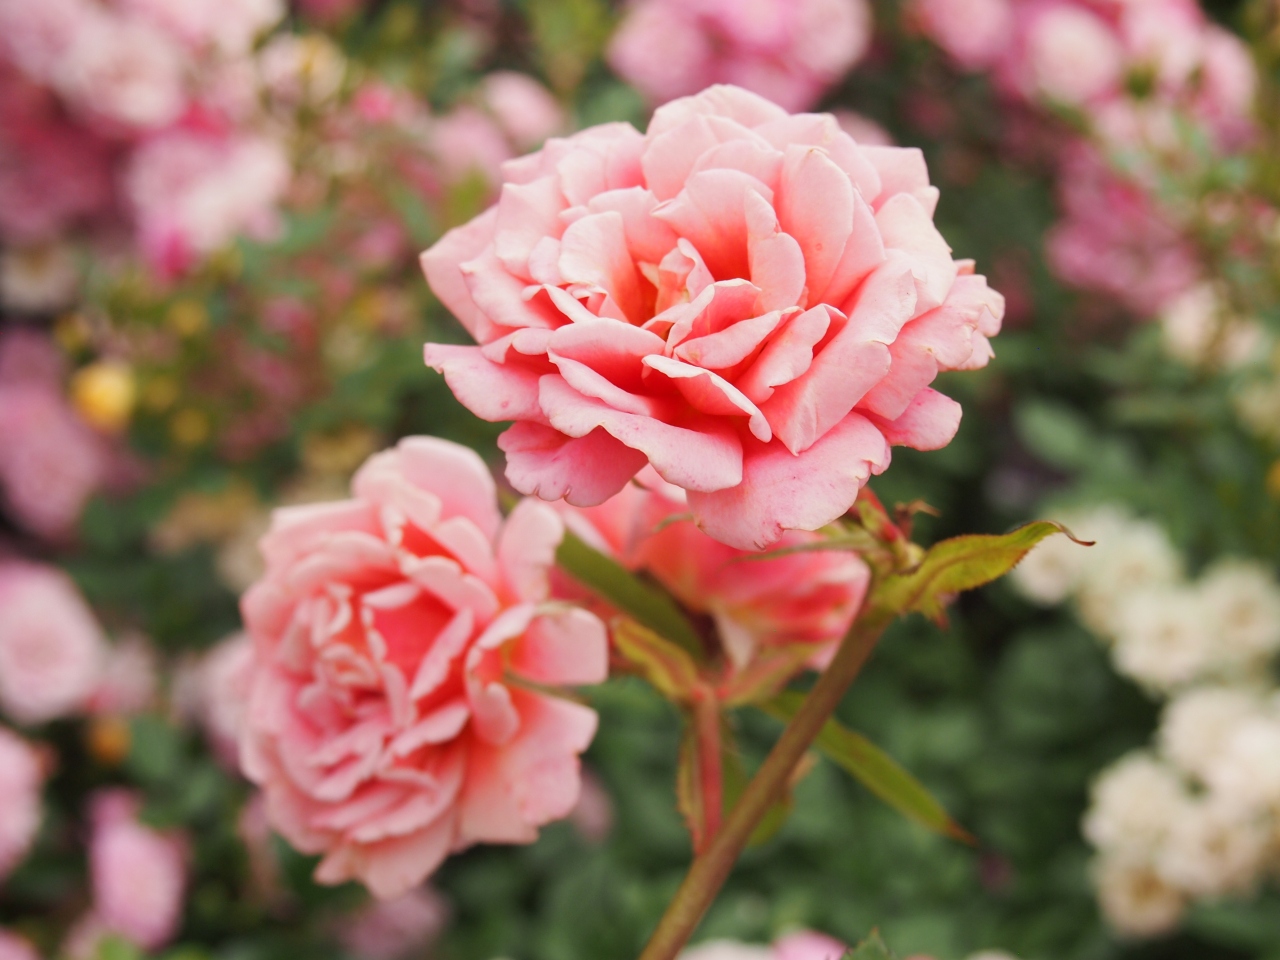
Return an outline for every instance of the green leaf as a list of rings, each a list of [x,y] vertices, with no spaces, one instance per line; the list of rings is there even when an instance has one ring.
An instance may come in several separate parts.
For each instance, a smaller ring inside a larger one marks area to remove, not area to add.
[[[611,623],[611,631],[616,652],[666,698],[682,704],[692,701],[694,689],[700,681],[697,664],[682,648],[666,640],[650,629],[624,617],[618,617]]]
[[[895,616],[917,611],[937,621],[942,620],[947,603],[955,594],[984,585],[1007,573],[1040,541],[1056,533],[1063,533],[1080,543],[1063,525],[1052,521],[1035,521],[1004,535],[966,535],[942,541],[930,548],[918,565],[908,572],[888,575],[874,585],[868,605],[881,613]]]
[[[618,609],[700,660],[702,653],[702,645],[696,631],[672,598],[663,591],[643,582],[610,557],[596,550],[567,529],[565,536],[557,551],[556,558],[558,565],[573,578]]]
[[[870,935],[845,955],[843,960],[896,960],[896,956],[886,945],[877,930],[873,930]]]
[[[860,734],[845,727],[834,720],[828,720],[814,744],[826,756],[853,776],[875,795],[909,819],[936,833],[971,843],[972,837],[953,820],[942,806],[917,779],[886,753]],[[760,707],[770,715],[787,723],[797,713],[806,695],[796,691],[787,691]]]
[[[150,715],[139,715],[130,721],[130,750],[126,760],[126,768],[136,779],[145,784],[161,784],[171,781],[176,777],[184,763],[182,738],[179,731],[159,717]]]

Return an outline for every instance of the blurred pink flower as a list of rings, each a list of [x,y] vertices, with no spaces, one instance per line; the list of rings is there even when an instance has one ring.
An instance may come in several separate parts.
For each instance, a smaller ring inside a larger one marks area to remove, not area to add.
[[[177,119],[186,107],[183,51],[171,38],[141,19],[125,17],[94,4],[77,26],[72,42],[56,65],[51,80],[54,87],[79,111],[111,133],[161,127]]]
[[[41,789],[44,778],[40,756],[32,746],[8,729],[0,726],[0,882],[4,879],[25,856],[38,832],[42,816],[41,801]],[[0,960],[3,960],[3,946],[0,940]]]
[[[353,14],[364,7],[369,0],[297,0],[297,6],[304,15],[312,19],[325,24],[334,24]]]
[[[466,407],[483,419],[517,421],[501,438],[509,480],[519,491],[586,507],[605,502],[648,462],[667,481],[685,489],[695,521],[714,538],[741,549],[761,549],[790,529],[817,529],[844,514],[869,476],[888,467],[890,443],[934,450],[948,443],[959,425],[960,405],[928,387],[939,371],[985,366],[1003,311],[1002,300],[967,261],[957,262],[931,220],[936,197],[919,150],[856,145],[830,115],[794,115],[738,87],[717,87],[658,109],[645,136],[623,123],[591,128],[507,165],[498,206],[448,234],[422,256],[428,282],[481,346],[427,345],[426,357]]]
[[[372,902],[342,921],[339,938],[347,953],[362,960],[396,960],[413,955],[421,955],[443,930],[449,917],[449,906],[442,896],[429,888],[418,887],[390,900]]]
[[[134,634],[110,646],[106,654],[99,682],[90,697],[87,706],[88,712],[99,715],[126,716],[143,712],[154,702],[159,684],[158,670],[155,653],[146,638]]]
[[[110,466],[104,441],[76,415],[57,388],[30,382],[0,383],[0,487],[9,510],[20,524],[43,537],[58,538],[71,534],[89,497],[107,482]]]
[[[1024,61],[1013,80],[1027,99],[1043,98],[1072,106],[1081,106],[1101,98],[1116,95],[1123,81],[1125,65],[1124,50],[1111,25],[1083,5],[1066,2],[1027,3],[1020,7]]]
[[[741,562],[748,554],[710,538],[691,522],[684,492],[662,480],[648,467],[624,489],[600,506],[584,509],[561,507],[568,526],[589,542],[632,569],[645,571],[689,609],[714,620],[729,662],[743,669],[761,649],[799,644],[821,646],[820,657],[832,654],[831,645],[841,638],[861,606],[869,581],[869,569],[857,555],[839,551],[802,552],[769,559]],[[794,531],[784,534],[776,545],[781,548],[799,546],[820,539],[816,534]]]
[[[89,864],[93,894],[93,914],[103,930],[121,936],[146,951],[156,950],[174,937],[181,920],[187,868],[186,846],[180,837],[149,828],[138,821],[139,799],[127,790],[112,789],[99,792],[89,802],[92,833],[89,845]]]
[[[505,133],[495,120],[477,108],[463,105],[432,121],[430,128],[430,147],[438,162],[442,175],[447,183],[456,183],[477,172],[491,183],[501,182],[501,166],[514,155]]]
[[[481,82],[482,101],[518,150],[527,150],[536,146],[549,137],[562,132],[566,125],[566,117],[558,102],[544,86],[525,74],[509,71],[496,71],[486,75]]]
[[[243,54],[249,51],[258,35],[278,22],[286,13],[284,0],[163,0],[117,0],[118,8],[141,19],[148,20],[185,45],[199,52],[213,47],[225,54]]]
[[[39,955],[32,944],[24,938],[0,927],[0,960],[40,960]]]
[[[782,936],[770,946],[751,945],[729,940],[718,940],[705,942],[683,952],[679,960],[839,960],[850,950],[845,944],[826,935],[806,930],[801,930]]]
[[[1091,148],[1081,142],[1065,152],[1058,190],[1064,218],[1046,235],[1046,252],[1050,266],[1066,282],[1108,293],[1141,316],[1152,316],[1200,279],[1197,254],[1143,186],[1123,179]]]
[[[67,367],[66,357],[48,335],[35,329],[14,326],[0,333],[0,384],[6,385],[25,384],[59,388],[65,378]]]
[[[537,827],[570,813],[579,795],[579,756],[595,734],[596,714],[578,704],[503,681],[508,673],[540,685],[595,683],[605,679],[608,638],[596,616],[571,606],[548,606],[550,568],[564,528],[556,512],[534,500],[523,501],[503,522],[491,476],[474,451],[435,438],[415,437],[369,459],[354,478],[352,500],[278,510],[262,546],[268,573],[246,593],[241,606],[256,653],[252,693],[241,742],[245,774],[264,787],[272,824],[303,852],[326,854],[315,875],[324,884],[359,878],[381,899],[396,897],[422,881],[448,854],[477,842],[525,843],[537,838]]]
[[[252,641],[246,633],[237,633],[223,640],[202,656],[194,670],[191,709],[200,721],[216,757],[231,769],[239,770],[239,742],[253,679],[254,653]]]
[[[109,205],[112,195],[110,156],[105,144],[88,131],[70,124],[60,116],[53,95],[18,78],[11,69],[0,61],[0,237],[9,242],[27,243],[50,239],[75,222],[101,212]]]
[[[586,841],[595,844],[603,843],[613,829],[615,817],[613,801],[605,785],[598,776],[589,769],[583,768],[582,774],[581,792],[578,801],[569,816],[569,820]]]
[[[290,181],[291,165],[283,146],[273,139],[247,134],[224,135],[174,128],[139,144],[125,171],[125,193],[137,221],[140,245],[147,259],[161,275],[172,276],[185,270],[198,258],[218,250],[240,234],[262,239],[271,235],[280,224],[277,207]]]
[[[91,0],[0,0],[0,51],[31,78],[46,83],[53,82],[70,51],[83,24],[99,13],[101,8]]]
[[[1011,39],[1013,20],[1013,0],[912,0],[907,7],[908,15],[914,27],[935,42],[961,67],[968,70],[979,70],[991,66],[1004,54]]]
[[[21,724],[37,724],[82,710],[100,678],[107,647],[101,629],[73,582],[56,568],[17,561],[0,561],[0,709]]]
[[[865,0],[634,0],[608,49],[608,60],[616,71],[655,104],[694,93],[713,83],[732,83],[762,95],[789,110],[809,109],[868,49],[872,31],[871,10]]]

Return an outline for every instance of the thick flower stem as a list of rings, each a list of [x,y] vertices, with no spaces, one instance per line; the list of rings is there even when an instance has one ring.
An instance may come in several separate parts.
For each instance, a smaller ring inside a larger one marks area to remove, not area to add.
[[[673,960],[690,938],[723,885],[757,825],[782,794],[797,763],[803,758],[861,669],[892,617],[875,607],[851,626],[829,667],[821,675],[798,712],[793,717],[709,845],[695,859],[639,960]]]

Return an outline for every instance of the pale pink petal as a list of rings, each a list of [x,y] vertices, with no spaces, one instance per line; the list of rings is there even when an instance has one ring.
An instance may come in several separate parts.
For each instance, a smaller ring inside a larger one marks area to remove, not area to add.
[[[548,376],[542,379],[540,391],[541,404],[553,427],[570,436],[584,437],[601,427],[622,443],[642,453],[664,479],[688,489],[715,490],[736,485],[741,479],[741,443],[729,426],[713,420],[698,422],[693,427],[670,424],[656,419],[617,411],[601,402],[578,394],[560,377]]]
[[[764,443],[773,438],[769,424],[761,410],[734,386],[712,371],[672,358],[660,356],[649,356],[644,361],[647,366],[673,382],[681,394],[695,410],[714,416],[747,416],[751,433]]]
[[[603,429],[596,429],[582,437],[569,437],[557,430],[529,421],[518,421],[500,436],[498,444],[507,456],[506,477],[515,489],[522,493],[553,501],[562,499],[579,506],[590,506],[604,502],[624,486],[647,461],[644,454],[625,445]]]
[[[962,411],[960,405],[950,398],[930,388],[921,391],[899,417],[891,421],[874,418],[877,425],[891,444],[908,446],[920,450],[935,450],[946,446],[953,438],[959,426]]]
[[[554,177],[547,176],[526,184],[504,184],[496,207],[497,213],[493,228],[494,250],[497,257],[511,274],[531,279],[528,269],[530,255],[543,238],[559,236],[563,226],[559,216],[566,204]]]
[[[497,211],[491,210],[463,226],[450,230],[435,244],[421,255],[420,262],[431,289],[476,340],[482,342],[490,338],[494,325],[473,301],[460,266],[479,255],[492,240]]]
[[[640,281],[627,246],[624,222],[621,213],[611,211],[585,216],[570,224],[562,236],[558,266],[560,273],[567,282],[588,284],[606,291],[621,308],[631,322],[638,324],[644,320]]]
[[[776,205],[781,229],[796,239],[804,255],[809,302],[832,302],[825,294],[840,262],[854,216],[854,189],[847,175],[836,166],[822,149],[797,146],[788,147]]]
[[[880,472],[889,464],[890,452],[884,437],[867,419],[852,413],[797,457],[775,444],[752,446],[744,460],[744,482],[730,489],[706,493],[690,490],[687,499],[700,528],[719,541],[742,550],[762,550],[775,543],[786,529],[815,530],[835,520],[849,509],[861,488],[871,474]]]
[[[944,301],[957,275],[957,267],[951,256],[951,250],[935,226],[930,215],[912,195],[900,194],[886,201],[877,211],[876,218],[886,248],[901,250],[911,257],[913,273],[920,287],[920,310],[931,309]]]
[[[737,379],[736,384],[744,394],[758,404],[763,404],[773,395],[775,387],[792,381],[806,372],[812,364],[814,347],[827,335],[833,314],[824,304],[803,312],[790,314],[780,332],[774,335],[754,363]]]
[[[546,504],[533,500],[522,500],[513,510],[504,523],[496,547],[498,560],[514,599],[521,602],[534,602],[545,600],[549,593],[548,577],[551,569],[555,564],[555,553],[564,537],[563,520]]]
[[[518,675],[537,683],[554,685],[595,684],[605,682],[608,670],[608,635],[603,623],[593,614],[579,607],[565,607],[536,617],[520,640],[514,645],[509,666]]]
[[[450,389],[462,404],[478,417],[493,422],[538,418],[537,383],[540,373],[534,368],[517,364],[496,364],[485,358],[480,347],[428,343],[424,350],[425,364],[443,375]]]
[[[670,225],[696,248],[716,280],[747,278],[749,272],[746,218],[746,196],[753,192],[772,202],[772,191],[763,183],[746,173],[734,170],[719,169],[700,172],[690,177],[679,195],[655,208],[654,215]]]

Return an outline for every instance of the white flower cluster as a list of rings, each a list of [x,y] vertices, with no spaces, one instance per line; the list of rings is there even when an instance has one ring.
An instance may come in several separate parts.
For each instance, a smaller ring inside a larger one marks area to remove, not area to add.
[[[1093,875],[1102,911],[1116,930],[1130,936],[1153,936],[1175,928],[1191,901],[1250,894],[1280,854],[1280,696],[1269,665],[1280,644],[1280,588],[1264,566],[1240,560],[1219,561],[1194,582],[1183,577],[1178,555],[1159,526],[1114,507],[1100,507],[1065,519],[1077,536],[1098,541],[1090,551],[1057,537],[1032,553],[1014,575],[1025,595],[1045,605],[1075,598],[1082,621],[1109,643],[1116,668],[1154,693],[1168,697],[1153,750],[1127,754],[1097,778],[1082,829],[1098,852]]]

